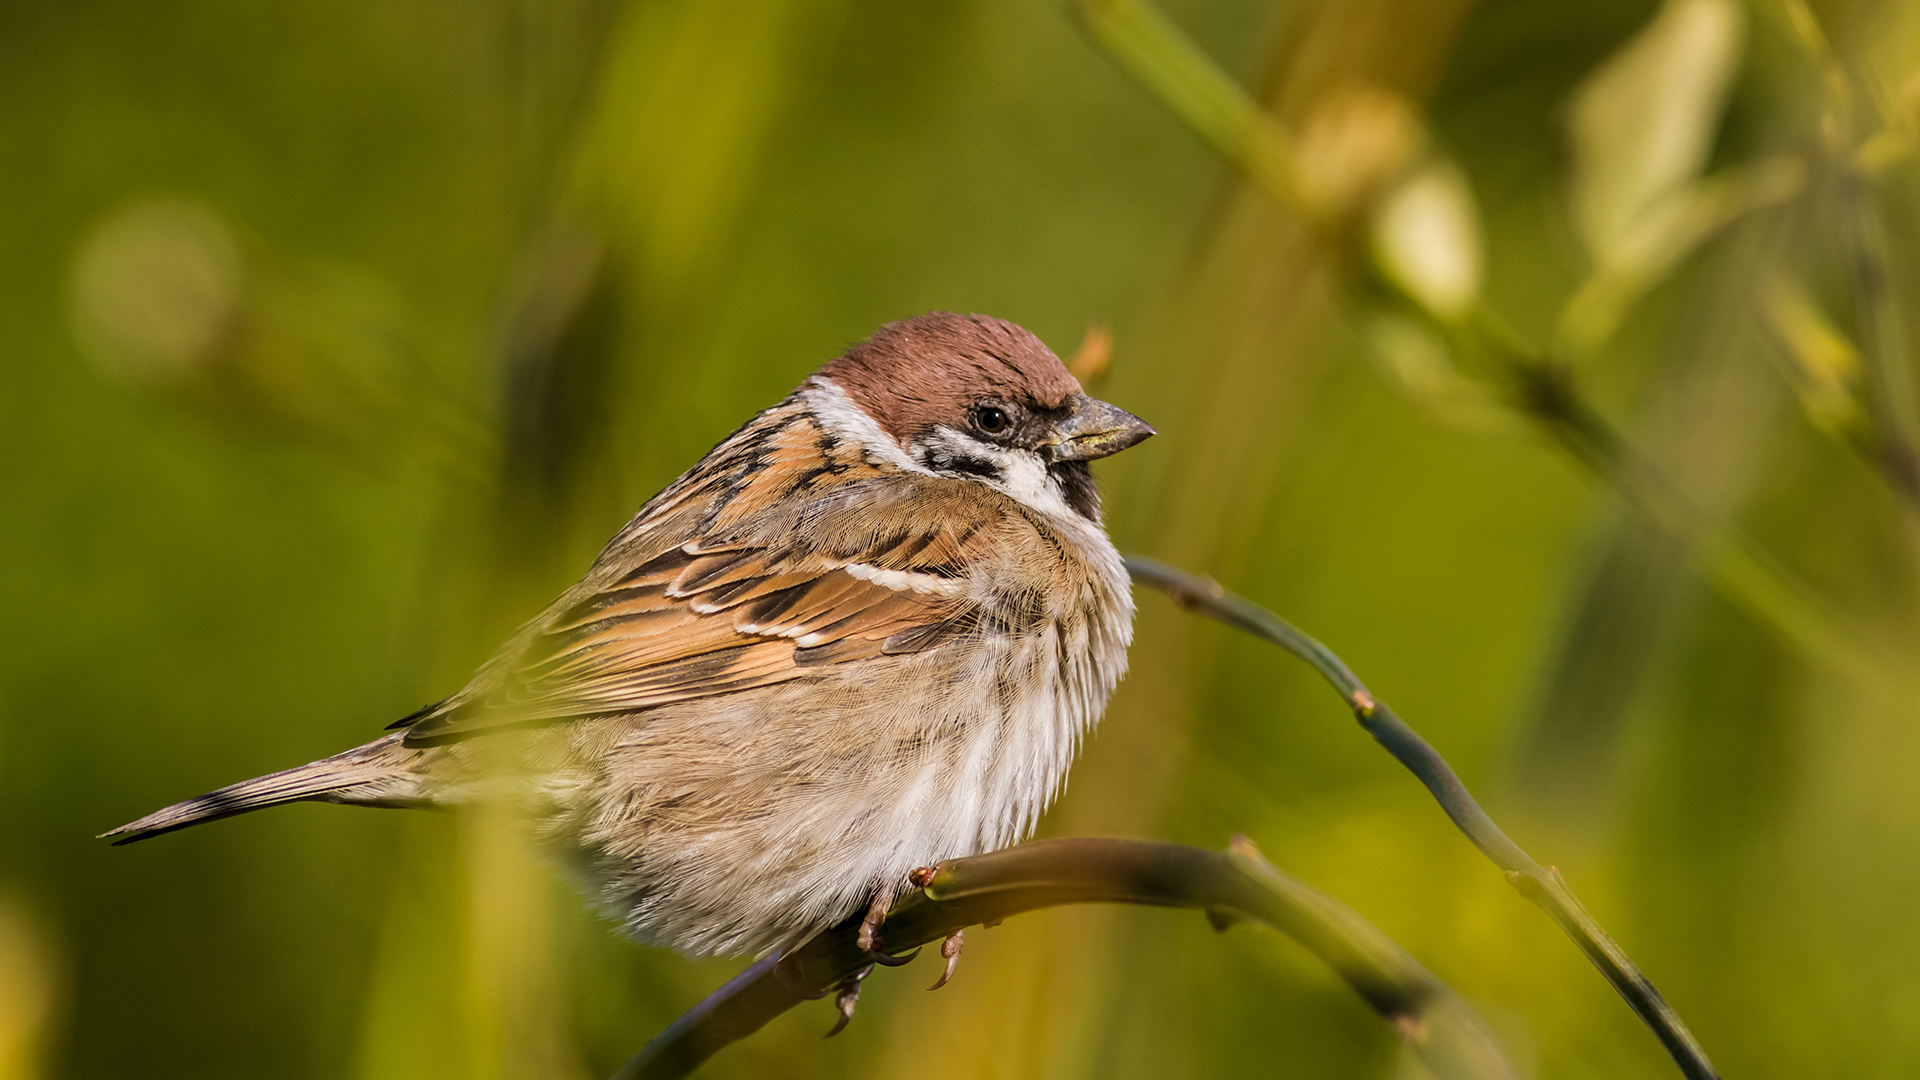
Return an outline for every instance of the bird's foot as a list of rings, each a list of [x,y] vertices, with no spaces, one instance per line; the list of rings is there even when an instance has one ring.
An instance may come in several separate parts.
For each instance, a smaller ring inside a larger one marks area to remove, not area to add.
[[[839,1013],[839,1018],[823,1038],[830,1038],[843,1031],[850,1021],[857,1005],[862,980],[873,971],[874,965],[868,964],[844,978],[835,988],[835,1006]]]
[[[918,955],[919,948],[903,956],[891,956],[882,951],[880,940],[880,930],[894,897],[891,892],[884,889],[877,893],[862,922],[856,938],[857,945],[874,963],[890,967],[902,966],[910,962]]]
[[[963,930],[957,929],[946,937],[941,946],[940,953],[946,962],[944,971],[929,990],[937,990],[947,984],[956,971],[963,945]]]

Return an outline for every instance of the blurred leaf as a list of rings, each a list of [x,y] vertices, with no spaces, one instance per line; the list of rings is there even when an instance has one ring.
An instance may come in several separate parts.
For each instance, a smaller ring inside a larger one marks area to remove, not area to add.
[[[1872,43],[1869,57],[1856,73],[1882,127],[1858,147],[1853,156],[1855,166],[1872,175],[1881,173],[1910,154],[1920,136],[1920,14],[1910,5],[1895,5],[1890,14],[1893,24]]]
[[[1550,350],[1558,360],[1586,357],[1611,337],[1630,308],[1676,264],[1723,228],[1750,212],[1776,205],[1801,192],[1806,170],[1797,158],[1782,155],[1753,165],[1731,168],[1673,191],[1651,207],[1622,235],[1605,262],[1599,263],[1563,309]]]
[[[1609,60],[1582,90],[1572,108],[1573,211],[1579,233],[1596,263],[1610,263],[1647,218],[1704,168],[1739,55],[1745,16],[1736,0],[1668,0],[1652,22]]]
[[[1863,435],[1866,415],[1858,395],[1861,372],[1860,355],[1852,343],[1796,285],[1778,277],[1767,286],[1764,301],[1764,315],[1789,362],[1788,368],[1797,396],[1810,421],[1821,431],[1846,443]]]
[[[1482,277],[1482,238],[1472,194],[1464,175],[1451,163],[1432,161],[1405,178],[1382,198],[1374,213],[1372,239],[1374,256],[1385,273],[1430,313],[1444,320],[1458,319],[1478,299]]]

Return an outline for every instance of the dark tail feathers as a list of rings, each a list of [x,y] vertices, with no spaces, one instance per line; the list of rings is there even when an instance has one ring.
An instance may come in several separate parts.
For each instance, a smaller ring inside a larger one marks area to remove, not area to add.
[[[334,757],[235,784],[162,809],[101,835],[118,846],[203,823],[285,803],[312,800],[379,806],[426,806],[410,766],[420,753],[400,746],[400,734],[381,739]]]

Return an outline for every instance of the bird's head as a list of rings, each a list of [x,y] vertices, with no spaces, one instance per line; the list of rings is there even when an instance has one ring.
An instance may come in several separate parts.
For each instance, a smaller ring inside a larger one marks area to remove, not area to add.
[[[1098,502],[1087,462],[1121,451],[1156,433],[1136,416],[1084,394],[1077,380],[1039,339],[1017,324],[985,316],[938,312],[889,324],[822,371],[914,465],[935,474],[987,484],[1035,508],[1050,512],[1063,508],[1091,521],[1098,519]]]

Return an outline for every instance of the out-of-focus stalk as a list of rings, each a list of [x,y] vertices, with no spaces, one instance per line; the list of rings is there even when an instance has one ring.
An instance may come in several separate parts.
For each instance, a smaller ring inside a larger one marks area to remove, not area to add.
[[[1729,601],[1814,660],[1878,689],[1888,685],[1888,661],[1846,629],[1808,590],[1736,530],[1704,521],[1651,461],[1633,453],[1622,438],[1579,393],[1560,352],[1523,346],[1483,306],[1445,327],[1458,344],[1489,353],[1506,367],[1519,391],[1513,404],[1649,519],[1687,544],[1707,581]],[[1085,0],[1078,6],[1097,39],[1169,107],[1310,226],[1325,228],[1336,203],[1302,198],[1301,162],[1292,153],[1287,132],[1144,0]],[[1778,203],[1801,189],[1800,163],[1782,158],[1698,184],[1664,240],[1631,264],[1645,269],[1613,276],[1602,273],[1570,300],[1558,336],[1558,345],[1587,351],[1610,333],[1634,298],[1644,292],[1653,273],[1743,213]],[[1388,274],[1374,274],[1373,281],[1416,311],[1424,306]]]

